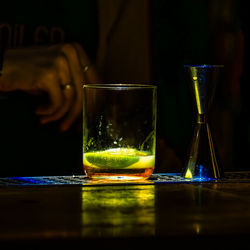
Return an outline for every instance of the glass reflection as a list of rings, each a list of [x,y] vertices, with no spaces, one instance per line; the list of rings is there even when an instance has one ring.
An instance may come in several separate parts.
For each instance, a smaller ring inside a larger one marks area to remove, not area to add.
[[[105,237],[110,236],[114,237],[115,236],[120,237],[137,235],[138,236],[153,236],[155,233],[155,185],[143,185],[133,186],[127,185],[129,186],[90,186],[82,188],[82,232],[83,236],[92,237],[104,236]]]

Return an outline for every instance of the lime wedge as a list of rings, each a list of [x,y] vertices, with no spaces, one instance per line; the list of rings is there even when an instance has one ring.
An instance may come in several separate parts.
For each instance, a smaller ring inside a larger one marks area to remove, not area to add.
[[[104,151],[93,152],[85,153],[84,155],[84,159],[89,163],[95,166],[95,167],[113,169],[126,168],[139,161],[140,158],[139,155],[136,155],[136,150],[132,149],[128,149],[124,148],[125,149],[112,149]]]

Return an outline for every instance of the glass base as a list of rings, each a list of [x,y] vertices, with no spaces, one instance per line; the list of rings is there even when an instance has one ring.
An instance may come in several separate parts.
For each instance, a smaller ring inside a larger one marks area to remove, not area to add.
[[[154,170],[154,168],[140,169],[103,169],[91,168],[85,167],[85,172],[88,178],[92,180],[116,181],[143,181],[149,178],[152,174]]]

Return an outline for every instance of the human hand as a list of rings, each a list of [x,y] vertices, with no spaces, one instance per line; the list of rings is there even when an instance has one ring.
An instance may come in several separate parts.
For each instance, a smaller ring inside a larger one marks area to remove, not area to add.
[[[3,66],[3,74],[0,78],[0,91],[6,91],[4,92],[19,90],[35,95],[46,94],[49,101],[36,109],[36,114],[40,116],[40,120],[42,124],[60,120],[60,129],[65,132],[81,114],[82,106],[82,87],[83,83],[94,83],[98,81],[98,77],[85,52],[78,43],[70,44],[56,45],[44,47],[32,47],[12,49],[6,50]]]

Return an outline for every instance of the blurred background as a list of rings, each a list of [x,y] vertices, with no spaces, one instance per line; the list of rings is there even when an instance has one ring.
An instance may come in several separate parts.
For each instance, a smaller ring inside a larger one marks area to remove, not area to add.
[[[16,4],[5,2],[1,8],[0,23],[0,40],[7,36],[7,47],[11,48],[20,46],[41,45],[70,42],[80,42],[99,72],[103,82],[138,82],[154,84],[158,87],[157,155],[156,162],[156,172],[180,172],[185,166],[196,120],[196,113],[188,83],[184,76],[184,64],[224,64],[222,80],[218,84],[213,108],[211,124],[220,163],[225,171],[250,170],[248,159],[250,151],[250,124],[248,106],[247,86],[249,81],[249,36],[250,32],[247,1],[235,0],[184,0],[176,1],[154,0],[101,0],[63,1],[37,1],[33,4],[26,1],[16,1]],[[0,176],[82,174],[82,136],[78,123],[65,133],[58,132],[56,122],[42,127],[34,115],[34,109],[37,99],[24,93],[0,93]]]

